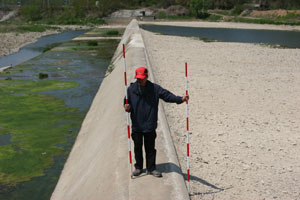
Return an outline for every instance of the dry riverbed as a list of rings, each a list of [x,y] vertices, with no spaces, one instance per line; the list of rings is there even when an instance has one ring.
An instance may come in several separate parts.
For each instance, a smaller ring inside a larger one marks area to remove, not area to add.
[[[191,179],[191,189],[192,199],[204,199],[227,200],[300,199],[300,90],[299,49],[279,49],[253,44],[214,42],[207,43],[196,39],[182,37],[159,35],[143,30],[144,37],[152,65],[156,81],[164,87],[177,94],[181,95],[185,94],[184,62],[188,61],[189,71],[190,107]],[[164,104],[167,117],[180,161],[183,172],[186,173],[186,148],[185,105]],[[264,29],[268,29],[271,27],[266,25]],[[169,23],[174,26],[179,23]],[[263,28],[259,24],[256,28]],[[217,28],[217,24],[212,24]],[[254,28],[254,24],[249,26]],[[221,27],[225,24],[220,23]]]

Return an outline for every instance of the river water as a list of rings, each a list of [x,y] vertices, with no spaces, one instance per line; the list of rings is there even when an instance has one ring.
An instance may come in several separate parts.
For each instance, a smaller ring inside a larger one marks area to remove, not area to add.
[[[4,57],[0,58],[0,67],[10,65],[15,66],[21,63],[37,56],[43,53],[43,48],[47,46],[48,45],[55,43],[59,43],[67,41],[84,33],[88,31],[85,30],[80,30],[76,31],[68,31],[58,34],[54,34],[42,37],[37,39],[37,42],[36,42],[29,44],[22,48],[17,52]]]
[[[271,45],[276,45],[289,48],[300,48],[300,31],[291,31],[269,30],[240,29],[218,28],[210,28],[188,27],[176,26],[154,25],[142,25],[141,28],[152,32],[156,32],[161,34],[191,37],[197,37],[203,39],[210,40],[214,40],[226,42],[252,43],[259,43]]]
[[[68,41],[71,39],[85,32],[86,31],[71,31],[63,33],[39,38],[37,42],[27,45],[18,52],[0,59],[0,66],[5,65],[12,64],[17,71],[16,73],[4,73],[0,74],[0,79],[4,79],[8,78],[22,80],[31,80],[35,81],[39,80],[39,73],[45,73],[49,75],[48,80],[57,80],[77,82],[79,86],[74,88],[63,90],[53,90],[41,92],[41,94],[51,95],[64,100],[65,104],[73,108],[77,108],[84,116],[86,114],[101,83],[104,78],[105,74],[115,50],[119,42],[118,40],[103,40],[98,42],[99,50],[93,51],[73,50],[80,46],[86,45],[86,41]],[[0,199],[11,200],[16,199],[25,200],[29,199],[34,200],[45,200],[49,199],[55,187],[62,169],[67,158],[67,155],[59,155],[54,157],[54,163],[50,168],[44,169],[44,176],[32,178],[30,181],[19,183],[15,186],[10,188],[6,188],[4,193],[1,193],[1,187],[3,187],[0,182]],[[67,140],[63,147],[66,151],[70,151],[76,138],[76,136],[66,136]],[[49,51],[42,54],[42,49],[48,45],[59,42],[61,43],[56,50]],[[11,135],[7,134],[1,136],[0,146],[6,145],[10,143]],[[79,133],[78,127],[74,132]],[[18,68],[23,68],[18,73]]]

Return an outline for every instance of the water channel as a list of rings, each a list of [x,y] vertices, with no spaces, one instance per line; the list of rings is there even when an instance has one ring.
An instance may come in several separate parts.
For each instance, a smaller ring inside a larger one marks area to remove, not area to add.
[[[76,82],[78,86],[72,88],[59,90],[48,90],[38,93],[44,95],[53,96],[57,99],[62,99],[65,105],[71,108],[76,108],[81,116],[85,116],[101,83],[104,78],[105,74],[115,50],[119,42],[118,40],[106,40],[98,41],[97,48],[87,46],[87,41],[71,41],[69,40],[87,31],[72,31],[64,33],[42,37],[35,43],[27,45],[18,52],[0,59],[0,66],[3,66],[12,64],[14,67],[6,72],[0,74],[0,80],[4,81],[8,80],[44,81],[39,79],[39,73],[44,73],[48,75],[46,80]],[[9,187],[0,183],[0,199],[10,200],[14,199],[23,200],[29,199],[34,200],[45,200],[49,199],[55,187],[62,169],[67,158],[68,154],[62,154],[54,157],[54,162],[50,168],[44,169],[44,175],[32,178],[28,181],[19,183],[15,186]],[[71,135],[64,135],[67,142],[56,145],[63,147],[67,153],[72,147],[80,127],[71,128],[75,134]],[[0,133],[0,147],[12,144],[14,135]],[[45,53],[41,53],[43,48],[54,43],[61,43],[52,50]]]
[[[271,45],[277,45],[282,47],[293,48],[300,48],[300,31],[292,31],[270,30],[265,30],[243,29],[216,28],[185,27],[178,26],[154,25],[142,25],[141,28],[152,32],[156,32],[161,34],[191,37],[196,37],[207,40],[228,42],[251,43],[259,43]]]
[[[84,30],[78,30],[76,31],[66,31],[62,33],[58,34],[54,34],[38,38],[36,42],[29,44],[20,49],[21,50],[17,52],[0,58],[0,67],[12,65],[13,66],[15,66],[25,61],[35,57],[43,53],[43,48],[47,46],[55,43],[59,43],[67,41],[84,33],[88,31]]]

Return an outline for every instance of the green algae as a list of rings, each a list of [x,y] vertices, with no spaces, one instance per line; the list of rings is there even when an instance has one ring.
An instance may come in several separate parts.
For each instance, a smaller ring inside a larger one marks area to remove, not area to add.
[[[12,80],[10,81],[0,80],[0,134],[11,134],[11,140],[9,144],[0,146],[0,184],[13,186],[20,182],[27,181],[34,177],[43,176],[45,168],[49,168],[53,164],[55,156],[67,153],[62,144],[66,143],[68,136],[77,135],[75,129],[79,129],[83,116],[77,109],[66,106],[63,100],[49,95],[40,94],[40,92],[51,90],[59,90],[72,88],[78,86],[78,83],[72,82],[52,80],[40,81]]]
[[[95,56],[99,58],[106,59],[111,59],[111,49],[116,49],[118,44],[115,40],[100,40],[98,41],[97,42],[97,46],[92,46],[88,45],[88,41],[72,41],[66,42],[63,44],[51,50],[51,51],[62,52],[60,51],[69,52],[80,52],[81,54],[85,54]],[[108,46],[111,48],[106,48]]]
[[[94,29],[80,36],[81,37],[118,37],[122,36],[125,30],[124,28],[115,29],[105,28],[98,28]]]
[[[2,73],[0,73],[0,77],[3,76],[7,75],[8,74],[22,73],[23,71],[30,68],[30,65],[26,64],[21,64],[16,67],[11,68],[6,71]]]

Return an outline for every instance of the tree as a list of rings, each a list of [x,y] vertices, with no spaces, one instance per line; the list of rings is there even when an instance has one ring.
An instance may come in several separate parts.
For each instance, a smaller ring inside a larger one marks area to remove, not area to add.
[[[197,17],[198,18],[204,18],[208,16],[207,9],[207,3],[206,5],[205,0],[190,0],[190,2],[189,7],[192,14],[193,15]]]

